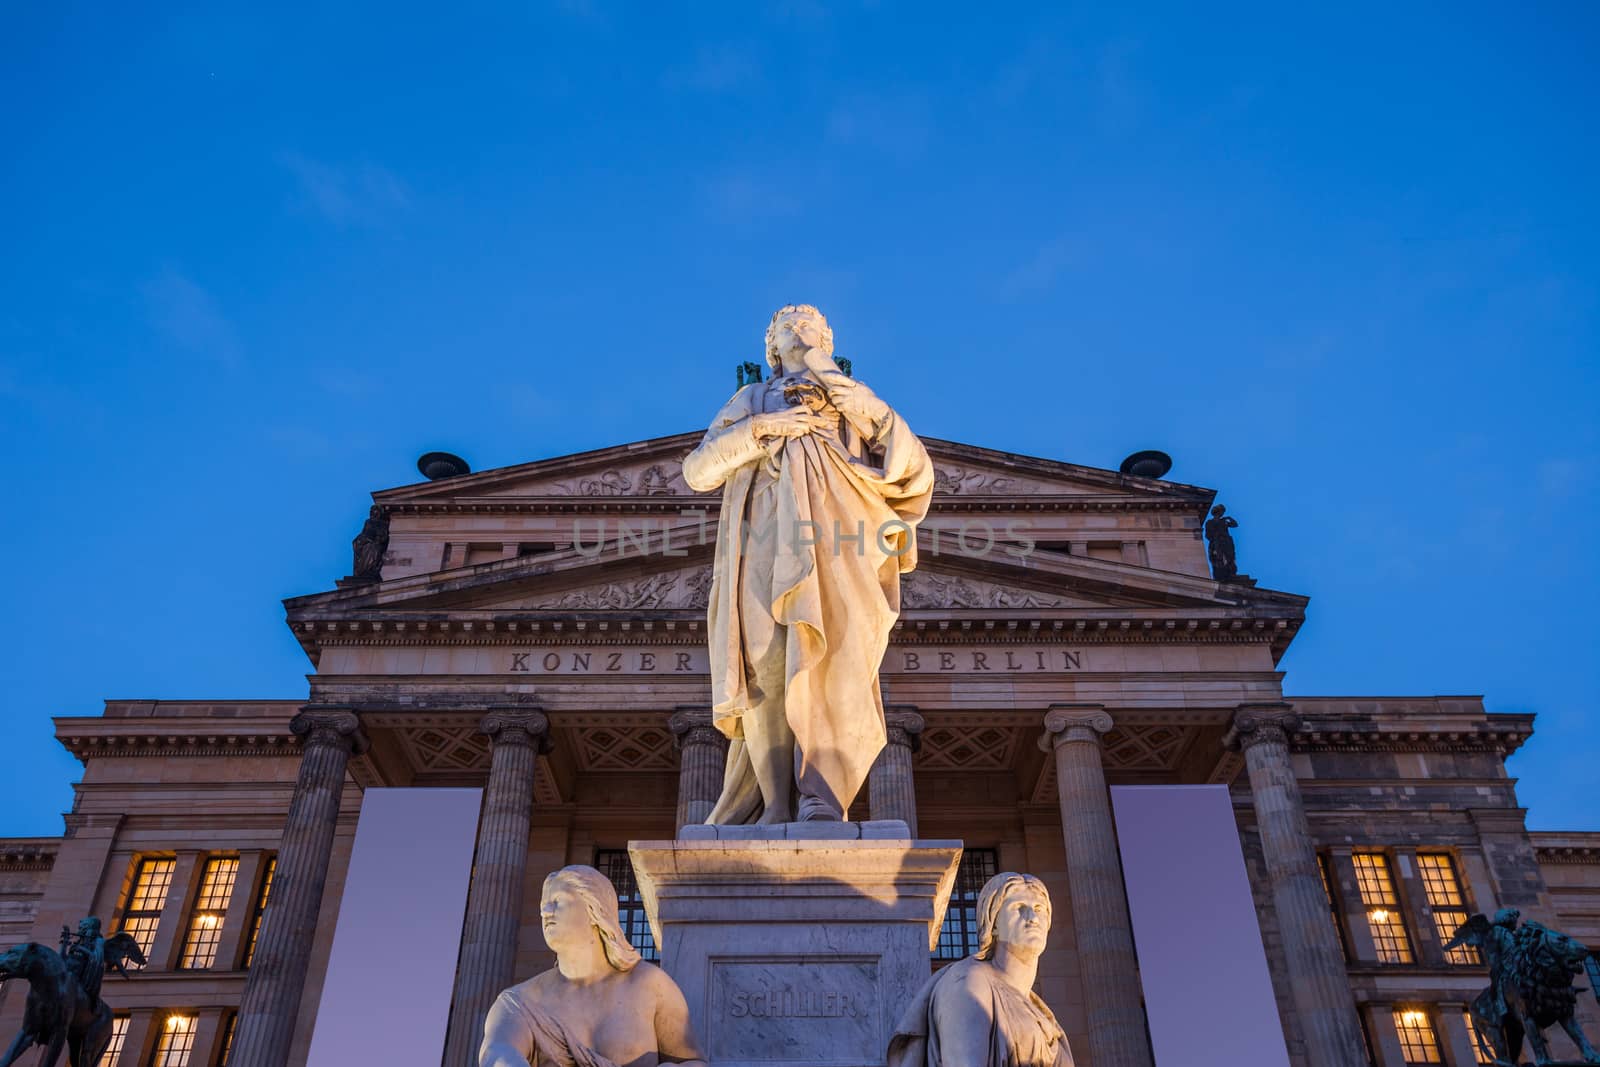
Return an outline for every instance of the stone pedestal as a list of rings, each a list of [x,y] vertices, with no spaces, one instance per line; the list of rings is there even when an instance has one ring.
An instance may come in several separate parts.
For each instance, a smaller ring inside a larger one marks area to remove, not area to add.
[[[709,1059],[719,1067],[763,1067],[797,1060],[816,1067],[873,1067],[885,1063],[885,1050],[902,1010],[931,973],[930,959],[963,849],[958,841],[911,841],[903,823],[868,822],[689,828],[720,837],[630,843],[630,854],[665,970],[679,983]],[[901,837],[862,837],[867,831]]]

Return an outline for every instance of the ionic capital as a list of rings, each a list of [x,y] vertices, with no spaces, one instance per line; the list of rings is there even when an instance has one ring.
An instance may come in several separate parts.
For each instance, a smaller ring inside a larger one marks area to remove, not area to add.
[[[300,710],[289,722],[291,732],[302,738],[303,748],[320,746],[345,749],[349,753],[360,755],[368,750],[369,740],[361,729],[359,717],[348,707],[307,706]]]
[[[679,708],[668,720],[669,728],[674,735],[677,747],[681,750],[689,746],[702,745],[712,746],[724,751],[728,748],[729,740],[714,724],[709,706],[693,706]]]
[[[1114,726],[1114,720],[1101,704],[1074,703],[1070,704],[1052,704],[1045,717],[1044,723],[1045,733],[1039,739],[1039,747],[1046,752],[1065,743],[1092,743],[1099,747],[1102,737]]]
[[[1300,718],[1294,711],[1292,705],[1286,702],[1241,703],[1236,711],[1230,728],[1223,741],[1229,747],[1245,751],[1259,744],[1273,743],[1287,746],[1291,735],[1300,727]]]
[[[919,752],[921,745],[921,736],[925,726],[925,719],[911,707],[892,707],[886,710],[885,715],[888,744],[906,747],[913,753]]]
[[[491,748],[503,745],[531,746],[537,753],[547,751],[549,746],[549,720],[541,711],[518,707],[492,708],[479,722],[479,731],[490,738]]]

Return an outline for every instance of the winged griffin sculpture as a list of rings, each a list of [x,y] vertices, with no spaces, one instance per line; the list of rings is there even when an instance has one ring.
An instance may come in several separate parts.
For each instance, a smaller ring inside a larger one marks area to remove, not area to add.
[[[1497,1065],[1519,1064],[1524,1037],[1532,1047],[1537,1065],[1555,1064],[1542,1031],[1558,1023],[1578,1048],[1585,1064],[1600,1064],[1600,1053],[1592,1046],[1575,1018],[1577,991],[1573,984],[1574,976],[1582,973],[1590,950],[1575,939],[1532,921],[1517,925],[1521,913],[1512,907],[1497,911],[1492,921],[1477,913],[1458,928],[1445,950],[1466,944],[1481,950],[1490,971],[1490,984],[1470,1005],[1479,1041]]]
[[[18,977],[29,983],[21,1031],[0,1059],[0,1067],[10,1067],[34,1044],[45,1047],[39,1067],[54,1067],[64,1048],[69,1051],[69,1067],[96,1067],[112,1036],[112,1011],[99,996],[107,966],[128,978],[127,962],[143,967],[147,961],[133,936],[124,931],[105,938],[98,917],[82,919],[76,932],[63,927],[59,951],[38,943],[27,943],[0,954],[0,982]]]

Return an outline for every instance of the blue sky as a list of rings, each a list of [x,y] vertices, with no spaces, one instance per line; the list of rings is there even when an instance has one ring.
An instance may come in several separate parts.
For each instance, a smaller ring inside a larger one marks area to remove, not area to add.
[[[0,834],[57,834],[78,766],[52,739],[49,716],[96,714],[103,698],[301,697],[308,665],[283,624],[280,598],[321,590],[345,573],[370,490],[413,481],[419,453],[445,447],[482,469],[704,426],[780,302],[820,303],[857,370],[926,434],[1103,467],[1148,446],[1174,454],[1173,479],[1216,487],[1239,521],[1240,564],[1267,586],[1311,595],[1308,623],[1284,662],[1290,694],[1485,694],[1492,710],[1538,712],[1537,735],[1511,765],[1535,827],[1600,829],[1593,805],[1597,478],[1597,9],[1584,4],[1145,8],[792,2],[636,6],[577,1],[510,5],[16,7],[1,34],[0,446],[6,450],[7,674],[0,726],[13,777]]]

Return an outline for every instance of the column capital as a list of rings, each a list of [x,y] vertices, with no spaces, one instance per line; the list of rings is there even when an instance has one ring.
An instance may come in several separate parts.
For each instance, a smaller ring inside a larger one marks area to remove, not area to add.
[[[1103,736],[1113,728],[1114,720],[1102,704],[1088,703],[1053,703],[1044,718],[1045,733],[1039,738],[1039,748],[1049,752],[1053,747],[1072,742],[1088,742],[1099,746]]]
[[[1223,739],[1227,747],[1243,751],[1263,743],[1277,743],[1287,746],[1291,735],[1301,727],[1301,717],[1294,712],[1292,703],[1280,702],[1243,703],[1238,706],[1229,729]]]
[[[304,747],[321,746],[342,748],[356,756],[368,751],[370,742],[360,727],[359,717],[350,707],[306,705],[291,720],[289,725],[291,732],[302,738]]]
[[[533,747],[536,753],[546,752],[549,747],[549,720],[541,711],[518,706],[492,708],[479,722],[479,731],[490,738],[491,748],[502,745],[524,745]]]
[[[691,745],[709,745],[726,752],[729,743],[728,738],[715,726],[709,705],[682,705],[669,717],[668,724],[679,750]]]
[[[919,752],[921,745],[921,736],[925,728],[925,720],[911,705],[893,706],[886,709],[885,718],[887,733],[887,743],[908,748],[914,753]]]

